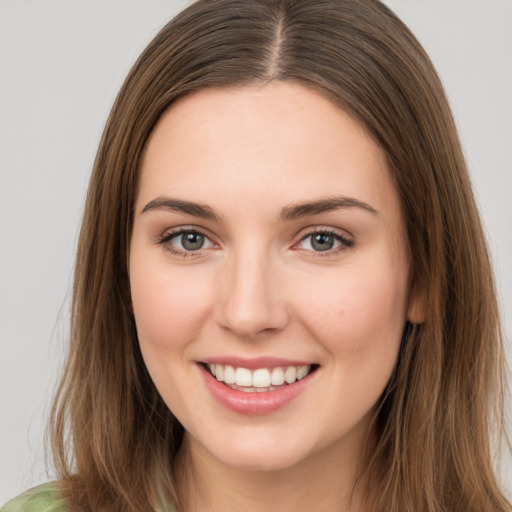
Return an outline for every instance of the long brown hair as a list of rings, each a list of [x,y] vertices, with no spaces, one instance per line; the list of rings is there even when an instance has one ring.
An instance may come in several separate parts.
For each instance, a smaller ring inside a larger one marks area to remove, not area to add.
[[[183,11],[160,31],[132,68],[116,100],[106,126],[93,169],[79,241],[74,284],[70,354],[53,410],[51,428],[55,463],[71,505],[78,510],[138,511],[155,509],[163,497],[180,503],[173,486],[172,463],[183,437],[183,429],[161,399],[143,363],[130,306],[127,261],[141,156],[149,135],[163,112],[179,97],[201,88],[258,84],[285,79],[315,88],[357,119],[386,153],[390,170],[401,199],[411,263],[410,289],[422,295],[427,313],[424,325],[407,326],[396,370],[380,402],[375,422],[376,444],[368,455],[367,471],[372,475],[368,506],[380,512],[511,511],[510,504],[500,490],[493,471],[490,438],[503,425],[504,371],[502,340],[491,266],[461,147],[443,88],[430,60],[414,36],[390,10],[377,0],[199,0]]]

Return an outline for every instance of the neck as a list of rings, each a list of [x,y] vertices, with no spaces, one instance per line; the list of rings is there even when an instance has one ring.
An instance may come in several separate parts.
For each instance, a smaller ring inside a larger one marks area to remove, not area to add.
[[[229,466],[216,459],[200,445],[186,435],[175,465],[178,491],[183,500],[182,512],[221,512],[240,511],[295,512],[300,509],[314,512],[357,512],[362,511],[368,483],[360,474],[364,458],[361,449],[361,443],[340,443],[335,446],[331,446],[287,468],[272,470],[258,470]]]

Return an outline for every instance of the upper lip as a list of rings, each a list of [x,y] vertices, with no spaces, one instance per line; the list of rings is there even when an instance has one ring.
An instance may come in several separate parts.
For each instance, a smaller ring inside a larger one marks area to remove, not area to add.
[[[268,356],[264,356],[253,358],[248,358],[236,356],[217,356],[215,357],[211,357],[201,360],[202,363],[207,364],[214,364],[229,365],[238,368],[245,368],[251,370],[262,368],[269,368],[295,366],[302,366],[315,364],[310,361],[284,358],[279,358]]]

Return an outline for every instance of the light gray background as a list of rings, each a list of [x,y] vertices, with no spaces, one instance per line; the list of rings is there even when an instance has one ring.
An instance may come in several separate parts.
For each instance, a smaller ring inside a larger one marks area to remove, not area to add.
[[[53,388],[66,341],[73,255],[88,177],[104,123],[115,95],[135,58],[169,17],[189,2],[179,0],[0,0],[0,503],[32,485],[47,480],[44,463],[43,433]],[[511,0],[390,0],[386,1],[410,25],[435,62],[448,91],[462,137],[494,257],[510,360],[512,324],[512,6]],[[512,462],[506,457],[502,465],[508,492],[512,495]]]

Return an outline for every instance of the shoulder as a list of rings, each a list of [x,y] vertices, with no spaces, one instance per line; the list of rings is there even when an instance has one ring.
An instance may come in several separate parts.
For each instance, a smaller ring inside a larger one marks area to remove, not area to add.
[[[0,512],[68,512],[68,508],[65,499],[62,497],[56,482],[52,482],[38,486],[28,490],[10,501],[0,508]],[[160,512],[177,512],[172,504],[168,503],[163,506]]]
[[[33,488],[27,491],[10,501],[0,509],[0,512],[67,512],[65,500],[61,497],[56,483],[48,483]]]

